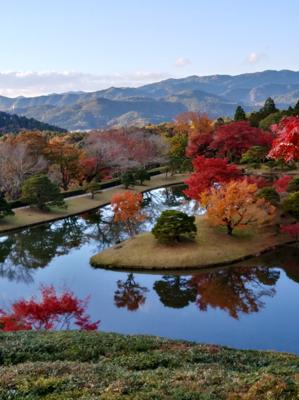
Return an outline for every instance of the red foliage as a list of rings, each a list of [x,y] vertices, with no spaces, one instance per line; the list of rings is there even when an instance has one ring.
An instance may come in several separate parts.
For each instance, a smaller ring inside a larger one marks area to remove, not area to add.
[[[197,155],[197,154],[201,154],[205,152],[207,148],[211,145],[212,137],[211,133],[204,133],[198,132],[189,135],[188,144],[186,150],[186,156],[191,158]]]
[[[273,135],[259,128],[253,127],[246,121],[239,121],[237,122],[233,122],[229,124],[219,126],[216,131],[210,146],[211,149],[216,151],[219,156],[224,156],[230,158],[240,158],[244,152],[253,146],[262,146],[270,148],[273,140]]]
[[[276,134],[276,138],[273,142],[273,144],[268,156],[274,159],[282,159],[286,162],[299,161],[299,116],[293,116],[291,117],[285,118],[278,124],[272,126],[272,131]]]
[[[297,240],[299,239],[299,222],[296,223],[287,225],[282,225],[280,228],[282,233],[286,233],[293,237]]]
[[[97,330],[100,321],[92,322],[86,312],[87,303],[88,299],[82,300],[78,299],[72,292],[65,290],[58,296],[53,286],[41,287],[41,301],[38,302],[34,297],[28,300],[22,299],[13,303],[10,314],[0,309],[0,331],[35,330],[69,329],[72,323],[78,326],[82,330]]]
[[[228,164],[227,160],[218,158],[207,158],[203,156],[197,156],[193,161],[194,173],[191,174],[190,178],[185,181],[189,188],[185,190],[185,194],[191,198],[200,201],[201,193],[209,189],[213,184],[217,183],[221,183],[228,182],[235,179],[241,178],[242,172],[236,165],[232,164]]]
[[[246,179],[247,183],[251,184],[255,184],[256,185],[258,189],[260,189],[267,186],[271,186],[271,183],[265,178],[261,176],[247,176]]]
[[[274,189],[279,193],[282,193],[287,191],[288,186],[290,182],[293,178],[292,177],[288,175],[284,175],[275,181],[273,185]]]

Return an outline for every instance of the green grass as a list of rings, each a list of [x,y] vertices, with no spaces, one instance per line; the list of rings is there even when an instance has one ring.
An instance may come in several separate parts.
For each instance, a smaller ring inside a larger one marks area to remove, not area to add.
[[[280,353],[234,350],[212,345],[201,345],[146,336],[125,336],[116,334],[68,332],[50,333],[22,332],[23,333],[0,334],[0,400],[33,400],[37,399],[58,400],[79,399],[168,400],[193,400],[244,399],[248,400],[297,399],[299,395],[299,358],[293,355]]]

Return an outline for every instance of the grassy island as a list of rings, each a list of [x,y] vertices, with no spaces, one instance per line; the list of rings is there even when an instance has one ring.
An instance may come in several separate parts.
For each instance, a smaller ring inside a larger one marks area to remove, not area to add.
[[[242,260],[278,246],[278,245],[290,242],[290,237],[282,234],[278,232],[277,225],[273,224],[244,230],[236,230],[233,236],[226,235],[223,229],[211,227],[208,222],[205,216],[196,217],[197,233],[194,241],[189,240],[182,241],[174,245],[164,245],[159,243],[151,233],[146,233],[140,234],[115,246],[95,255],[91,259],[91,264],[95,267],[99,267],[120,269],[124,268],[149,269],[184,269],[198,267],[208,267],[228,264]]]
[[[49,333],[19,332],[0,335],[1,368],[0,383],[0,398],[4,400],[12,399],[17,400],[31,399],[62,400],[84,399],[123,400],[211,400],[232,399],[236,400],[297,399],[299,394],[299,358],[295,355],[271,352],[235,350],[215,345],[202,345],[147,336],[127,336],[109,333],[81,332],[63,332]]]

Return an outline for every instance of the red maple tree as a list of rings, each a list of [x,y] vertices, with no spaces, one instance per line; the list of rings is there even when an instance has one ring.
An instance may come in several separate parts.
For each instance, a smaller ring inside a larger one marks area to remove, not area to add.
[[[286,233],[294,238],[296,239],[294,240],[299,240],[299,222],[296,223],[287,225],[282,225],[280,228],[280,229],[282,233]]]
[[[272,147],[269,153],[269,157],[275,159],[282,159],[286,162],[295,162],[299,160],[299,116],[294,116],[285,118],[278,124],[272,126],[272,130],[276,136],[275,140],[273,142]]]
[[[33,297],[29,300],[21,299],[12,304],[10,313],[0,309],[0,331],[40,330],[46,330],[69,329],[74,324],[81,330],[97,330],[100,321],[91,322],[90,317],[86,314],[86,310],[88,299],[80,300],[70,290],[64,290],[59,296],[53,286],[42,286],[40,290],[41,292],[41,300],[39,301]]]
[[[237,122],[233,122],[229,124],[222,125],[217,128],[210,146],[212,150],[216,151],[217,155],[222,157],[226,157],[231,160],[240,158],[244,152],[253,146],[261,146],[270,148],[273,140],[273,135],[260,129],[261,128],[252,127],[248,121],[239,121]]]
[[[290,182],[293,178],[292,177],[288,175],[283,175],[285,176],[282,176],[275,181],[273,185],[274,189],[279,193],[282,193],[287,191],[288,186]]]
[[[218,184],[228,182],[242,177],[242,172],[236,165],[232,164],[228,164],[227,160],[219,158],[207,158],[203,156],[197,156],[193,161],[194,172],[185,182],[189,187],[185,190],[185,194],[189,197],[198,201],[200,201],[201,193],[211,188],[214,184]]]

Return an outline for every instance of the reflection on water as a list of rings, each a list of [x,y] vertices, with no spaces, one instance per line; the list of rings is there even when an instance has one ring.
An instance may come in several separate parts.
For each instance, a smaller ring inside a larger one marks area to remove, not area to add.
[[[186,275],[176,273],[159,275],[153,274],[116,272],[94,269],[89,266],[89,258],[96,252],[106,248],[127,237],[124,226],[114,223],[110,206],[94,212],[6,235],[0,236],[0,307],[23,296],[28,297],[37,293],[40,284],[53,285],[57,288],[65,286],[70,289],[79,297],[91,296],[90,312],[92,319],[102,319],[101,329],[126,333],[138,333],[159,335],[177,338],[230,345],[236,347],[273,349],[299,352],[298,330],[299,322],[298,308],[299,296],[299,247],[286,246],[278,250],[235,266],[202,271]],[[169,208],[183,210],[190,214],[194,213],[195,204],[186,200],[181,191],[182,187],[172,187],[164,189],[158,189],[144,194],[143,202],[144,210],[148,218],[137,227],[140,232],[151,228],[162,211]]]

